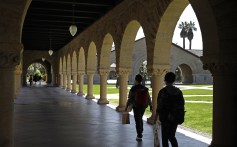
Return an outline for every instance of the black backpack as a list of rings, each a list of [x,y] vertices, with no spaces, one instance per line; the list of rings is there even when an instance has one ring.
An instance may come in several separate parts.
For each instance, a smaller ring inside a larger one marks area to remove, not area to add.
[[[148,106],[148,89],[146,88],[142,88],[144,89],[136,89],[135,92],[134,102],[136,107],[138,107],[147,108]]]
[[[185,118],[185,112],[186,112],[184,107],[185,103],[183,97],[183,95],[181,93],[177,95],[178,94],[174,95],[170,94],[165,90],[165,94],[167,95],[168,99],[169,106],[170,106],[168,114],[168,120],[172,122],[174,122],[178,124],[182,124],[184,122]]]

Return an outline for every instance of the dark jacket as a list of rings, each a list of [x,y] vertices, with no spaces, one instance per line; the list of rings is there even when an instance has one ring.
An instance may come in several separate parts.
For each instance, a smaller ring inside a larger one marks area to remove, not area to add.
[[[137,107],[135,103],[135,91],[139,89],[140,90],[147,90],[148,92],[148,104],[151,108],[152,107],[151,100],[149,93],[149,89],[144,86],[140,84],[139,84],[132,86],[132,87],[129,92],[127,104],[127,106],[132,105],[133,107]]]
[[[177,108],[184,109],[184,100],[182,92],[180,89],[172,85],[171,86],[167,86],[161,89],[158,95],[157,105],[157,109],[156,111],[159,115],[160,121],[162,122],[167,121],[168,115],[173,109]]]

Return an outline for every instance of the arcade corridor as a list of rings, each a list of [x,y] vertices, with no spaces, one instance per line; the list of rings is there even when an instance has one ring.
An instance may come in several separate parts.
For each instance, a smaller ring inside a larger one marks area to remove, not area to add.
[[[130,117],[131,123],[130,125],[125,125],[121,124],[121,113],[117,112],[111,108],[105,105],[99,105],[95,102],[76,95],[57,87],[48,87],[44,86],[38,87],[31,87],[23,87],[18,95],[14,105],[15,109],[14,118],[15,132],[15,147],[92,147],[96,146],[105,147],[119,147],[123,146],[130,147],[152,147],[153,143],[152,126],[146,123],[144,127],[144,137],[142,142],[138,143],[135,139],[136,136],[135,131],[133,116]],[[209,145],[193,139],[181,133],[177,133],[178,142],[181,147],[206,147]]]

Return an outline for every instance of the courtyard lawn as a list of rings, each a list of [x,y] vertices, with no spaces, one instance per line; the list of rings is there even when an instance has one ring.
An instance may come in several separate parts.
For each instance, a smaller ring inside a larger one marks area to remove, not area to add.
[[[185,121],[183,124],[183,126],[186,126],[193,129],[203,132],[207,133],[210,135],[212,132],[212,114],[213,106],[212,104],[194,103],[186,103],[185,106],[185,110],[187,111],[185,115]]]
[[[116,85],[107,85],[107,94],[114,94],[119,93],[119,89],[114,86]],[[94,84],[93,87],[93,94],[95,95],[99,95],[100,93],[100,85],[98,84]],[[86,93],[87,93],[87,85],[83,85],[83,92]],[[77,91],[79,86],[80,85],[77,85]]]
[[[195,89],[195,86],[194,89],[183,89],[183,91],[182,89],[183,95],[213,95],[213,90],[199,89]]]
[[[186,97],[184,96],[185,101],[203,101],[212,102],[213,101],[213,97],[211,96],[198,96]]]

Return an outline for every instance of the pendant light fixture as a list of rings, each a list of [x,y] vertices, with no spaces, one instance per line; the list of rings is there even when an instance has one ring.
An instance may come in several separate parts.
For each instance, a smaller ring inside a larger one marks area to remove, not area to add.
[[[45,58],[43,56],[42,59],[43,63],[45,60]]]
[[[53,53],[53,51],[51,47],[51,37],[50,40],[50,48],[48,52],[51,57]]]
[[[77,32],[77,27],[74,23],[74,10],[75,4],[72,4],[73,10],[73,14],[72,18],[73,20],[72,24],[69,28],[69,31],[72,36],[76,36],[75,35]]]

